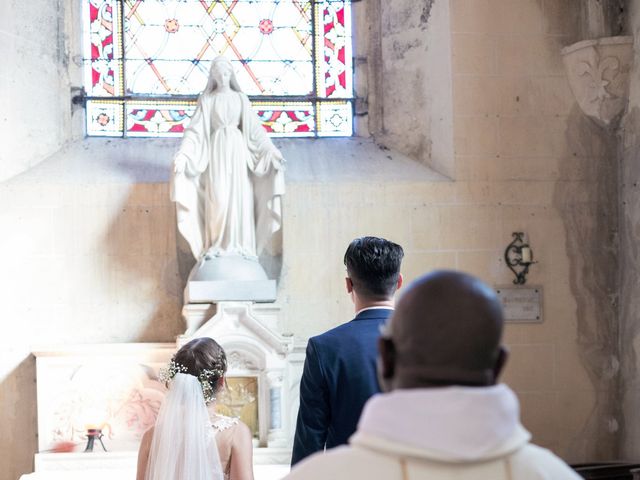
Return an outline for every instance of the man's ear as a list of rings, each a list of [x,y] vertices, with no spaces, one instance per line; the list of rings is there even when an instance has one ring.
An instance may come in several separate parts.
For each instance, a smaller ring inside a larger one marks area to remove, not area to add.
[[[380,337],[378,340],[378,347],[381,371],[379,372],[383,380],[384,379],[390,379],[394,377],[395,371],[395,366],[396,358],[395,347],[392,340],[388,338]]]
[[[353,283],[350,277],[345,277],[345,281],[346,289],[347,293],[350,294],[353,292]]]
[[[505,346],[501,345],[499,348],[498,354],[493,370],[494,379],[494,383],[497,383],[500,375],[505,365],[508,358],[509,352]]]
[[[401,273],[399,273],[398,278],[396,290],[401,288],[401,287],[403,283],[403,277]]]

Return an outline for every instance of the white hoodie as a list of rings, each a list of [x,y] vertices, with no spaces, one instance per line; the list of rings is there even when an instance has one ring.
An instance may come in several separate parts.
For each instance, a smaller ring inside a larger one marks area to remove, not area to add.
[[[519,408],[516,396],[505,384],[489,387],[453,387],[426,389],[399,390],[375,396],[367,402],[355,434],[351,437],[349,445],[311,456],[293,469],[287,479],[363,479],[408,480],[412,479],[501,480],[581,479],[578,475],[552,453],[529,443],[530,435],[519,422]]]

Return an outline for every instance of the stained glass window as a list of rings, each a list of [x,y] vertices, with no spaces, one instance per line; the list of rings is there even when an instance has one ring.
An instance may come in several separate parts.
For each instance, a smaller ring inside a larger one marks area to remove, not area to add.
[[[240,86],[249,97],[266,130],[273,136],[348,136],[352,135],[353,85],[352,70],[350,0],[84,0],[85,52],[85,81],[88,135],[100,136],[153,137],[180,136],[194,111],[198,94],[205,88],[211,61],[219,55],[224,55],[233,63]]]

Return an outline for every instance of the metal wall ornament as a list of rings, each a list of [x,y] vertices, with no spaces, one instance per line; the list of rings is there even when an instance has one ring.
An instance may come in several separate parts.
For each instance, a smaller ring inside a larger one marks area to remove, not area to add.
[[[504,254],[505,263],[515,276],[513,283],[517,285],[524,285],[526,282],[526,277],[529,272],[529,267],[533,264],[538,262],[533,262],[533,252],[530,246],[524,240],[524,232],[513,232],[512,235],[514,238],[512,242],[506,247]]]

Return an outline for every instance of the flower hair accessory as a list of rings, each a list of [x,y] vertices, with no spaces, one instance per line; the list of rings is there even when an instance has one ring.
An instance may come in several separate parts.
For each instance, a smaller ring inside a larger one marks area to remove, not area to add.
[[[188,369],[184,366],[175,362],[172,358],[167,367],[159,368],[159,379],[162,383],[167,384],[170,382],[177,373],[187,373]]]
[[[215,394],[216,390],[212,384],[224,375],[224,370],[220,368],[213,369],[203,369],[198,377],[197,375],[198,380],[201,385],[205,402],[208,403],[212,402],[216,399]],[[159,370],[159,380],[167,385],[174,377],[178,373],[190,374],[185,366],[172,359],[169,363],[168,366]]]

